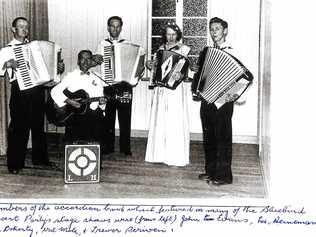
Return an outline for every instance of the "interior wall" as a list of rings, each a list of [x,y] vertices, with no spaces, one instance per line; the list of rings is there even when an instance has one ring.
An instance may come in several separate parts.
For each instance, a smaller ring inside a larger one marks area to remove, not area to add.
[[[266,180],[267,188],[269,188],[270,172],[270,105],[271,83],[271,19],[271,3],[267,0],[262,0],[261,32],[261,50],[260,59],[261,63],[260,72],[260,108],[259,115],[262,119],[260,120],[259,135],[259,151],[260,159]]]

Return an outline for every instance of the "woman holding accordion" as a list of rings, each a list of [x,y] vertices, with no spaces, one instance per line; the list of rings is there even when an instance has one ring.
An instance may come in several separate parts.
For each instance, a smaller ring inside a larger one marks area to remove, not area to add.
[[[188,92],[183,83],[180,83],[187,73],[188,64],[180,70],[173,70],[175,65],[174,62],[180,58],[187,61],[187,56],[191,48],[179,42],[182,37],[182,33],[179,27],[174,23],[169,23],[166,27],[163,33],[163,38],[164,44],[160,46],[154,57],[153,61],[147,62],[147,66],[153,72],[159,68],[161,69],[159,79],[156,72],[156,79],[153,80],[154,86],[153,98],[151,108],[148,139],[145,160],[146,162],[163,163],[173,166],[184,166],[189,164],[189,144],[190,140],[188,107],[187,100]],[[171,81],[162,83],[161,77],[167,78],[170,76]],[[171,80],[179,82],[172,85]],[[175,53],[176,56],[169,56],[168,51],[170,54]],[[168,74],[172,71],[173,71],[171,76]]]

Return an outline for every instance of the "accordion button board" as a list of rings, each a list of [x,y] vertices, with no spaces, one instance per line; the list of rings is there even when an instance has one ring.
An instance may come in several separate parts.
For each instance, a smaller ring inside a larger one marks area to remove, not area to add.
[[[27,64],[27,63],[24,58],[25,58],[23,52],[22,47],[17,47],[13,49],[15,55],[17,60],[19,70],[18,71],[19,74],[23,81],[24,87],[27,88],[31,87],[33,85],[31,79],[29,71],[29,67]]]

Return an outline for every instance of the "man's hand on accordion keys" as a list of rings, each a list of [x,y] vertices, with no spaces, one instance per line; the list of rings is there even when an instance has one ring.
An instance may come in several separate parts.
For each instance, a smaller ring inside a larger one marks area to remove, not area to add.
[[[11,68],[16,71],[16,69],[18,66],[18,62],[16,60],[12,59],[11,59],[6,62],[5,63],[3,67],[5,69]]]

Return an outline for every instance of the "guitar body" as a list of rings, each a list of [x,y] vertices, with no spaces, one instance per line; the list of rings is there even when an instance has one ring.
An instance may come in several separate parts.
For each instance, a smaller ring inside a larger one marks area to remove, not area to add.
[[[51,97],[51,96],[48,97],[47,104],[46,114],[49,122],[52,123],[57,126],[65,126],[67,122],[68,119],[75,114],[84,114],[87,110],[89,104],[85,102],[89,99],[89,97],[87,93],[82,89],[79,90],[72,93],[67,90],[63,92],[69,98],[75,100],[79,102],[83,102],[80,108],[76,108],[68,104],[62,107],[58,107],[57,105]]]
[[[64,106],[66,111],[69,113],[76,114],[84,114],[86,111],[88,107],[88,103],[85,102],[88,102],[89,96],[83,89],[81,89],[72,93],[68,91],[69,90],[64,91],[65,95],[69,98],[76,101],[81,102],[81,106],[80,108],[76,108],[72,106],[67,104]]]

